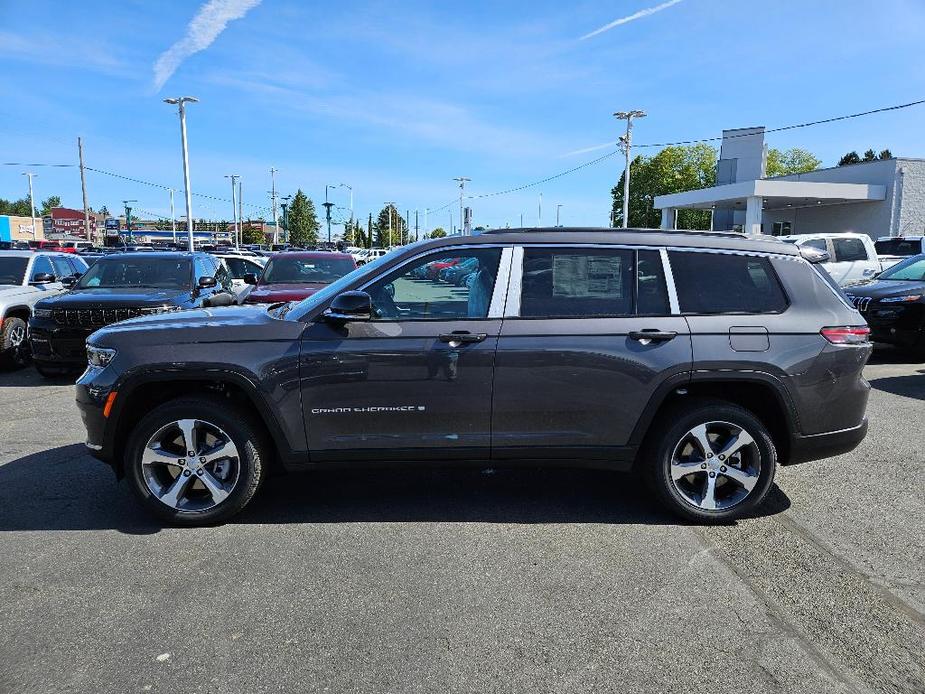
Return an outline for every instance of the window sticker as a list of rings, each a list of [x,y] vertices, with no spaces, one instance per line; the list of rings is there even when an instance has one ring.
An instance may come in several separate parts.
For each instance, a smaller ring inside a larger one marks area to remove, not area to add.
[[[618,255],[606,255],[596,256],[555,254],[553,258],[553,297],[586,297],[623,298],[622,267],[622,257]]]

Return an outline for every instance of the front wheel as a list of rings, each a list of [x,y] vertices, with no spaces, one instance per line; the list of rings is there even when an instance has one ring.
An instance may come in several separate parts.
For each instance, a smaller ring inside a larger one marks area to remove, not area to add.
[[[21,368],[28,363],[30,353],[27,335],[27,324],[23,319],[16,317],[6,317],[0,325],[0,360],[7,366],[14,368]]]
[[[653,432],[645,462],[648,480],[659,500],[672,512],[688,519],[705,522],[728,522],[744,516],[758,507],[765,499],[773,483],[777,462],[776,447],[766,427],[747,409],[722,401],[699,401],[678,408],[663,417],[665,423]]]
[[[224,521],[241,511],[255,495],[264,478],[268,457],[268,448],[259,427],[245,413],[237,411],[221,400],[203,397],[178,399],[159,406],[141,420],[129,435],[125,462],[125,471],[134,492],[154,515],[175,525],[196,526]]]

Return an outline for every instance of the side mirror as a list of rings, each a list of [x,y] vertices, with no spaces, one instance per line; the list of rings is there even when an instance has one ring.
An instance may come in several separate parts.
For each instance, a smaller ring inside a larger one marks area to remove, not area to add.
[[[258,283],[258,279],[255,273],[245,273],[242,278],[245,284],[256,286]]]
[[[218,281],[213,277],[207,276],[203,276],[199,278],[198,283],[199,288],[212,288],[216,286]]]
[[[812,264],[828,262],[830,259],[830,254],[826,251],[806,245],[801,245],[799,248],[800,256]]]
[[[73,287],[79,279],[79,276],[71,276],[65,277],[61,279],[61,282],[64,287],[69,288]]]
[[[372,302],[369,294],[362,291],[347,291],[336,296],[332,301],[329,308],[322,314],[326,320],[340,323],[348,321],[369,321],[372,314]]]
[[[47,284],[55,282],[56,280],[55,276],[51,274],[47,273],[36,273],[33,277],[30,284],[35,285]]]

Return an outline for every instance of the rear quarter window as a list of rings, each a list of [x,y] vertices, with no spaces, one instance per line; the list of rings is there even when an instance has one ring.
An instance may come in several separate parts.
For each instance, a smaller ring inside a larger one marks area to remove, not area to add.
[[[681,312],[688,314],[722,314],[726,313],[743,314],[779,313],[787,309],[788,303],[780,282],[767,257],[722,253],[671,251],[669,255]]]

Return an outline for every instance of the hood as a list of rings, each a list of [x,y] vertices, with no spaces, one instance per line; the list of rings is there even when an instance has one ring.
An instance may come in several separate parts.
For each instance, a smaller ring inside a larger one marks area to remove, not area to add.
[[[246,296],[246,303],[275,303],[293,301],[300,301],[322,289],[327,285],[323,283],[293,284],[282,283],[278,284],[259,284]]]
[[[280,328],[296,339],[305,325],[296,321],[279,320],[271,316],[266,306],[233,306],[225,307],[194,309],[134,318],[101,328],[91,335],[89,342],[97,346],[117,346],[122,340],[132,340],[142,344],[174,343],[232,342],[237,343],[258,340],[267,340],[269,332],[279,332]]]
[[[43,307],[50,308],[81,308],[132,307],[158,306],[166,304],[177,305],[188,302],[191,298],[189,290],[175,289],[113,288],[88,288],[72,290],[43,302]]]
[[[9,298],[25,294],[36,293],[36,288],[31,286],[13,285],[0,285],[0,300]]]
[[[925,294],[925,281],[908,280],[892,281],[875,279],[868,281],[843,287],[844,292],[850,296],[869,297],[876,299],[913,294]]]

